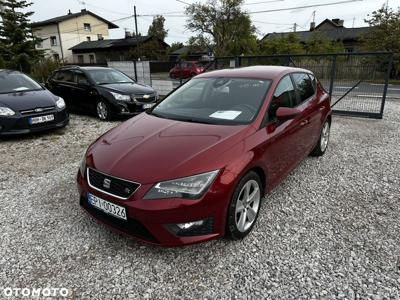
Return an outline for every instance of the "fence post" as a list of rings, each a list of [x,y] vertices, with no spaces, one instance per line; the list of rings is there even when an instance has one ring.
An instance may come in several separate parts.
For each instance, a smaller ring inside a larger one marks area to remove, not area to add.
[[[389,81],[390,76],[393,62],[393,53],[391,53],[388,63],[388,68],[386,73],[385,80],[384,89],[382,99],[380,111],[379,118],[382,119],[383,117],[384,108],[387,94],[388,87]]]
[[[335,54],[333,57],[331,71],[330,85],[329,90],[329,94],[332,99],[333,90],[333,86],[336,75],[336,61],[337,57]]]
[[[135,79],[136,83],[138,80],[137,71],[136,60],[133,60],[134,67]]]

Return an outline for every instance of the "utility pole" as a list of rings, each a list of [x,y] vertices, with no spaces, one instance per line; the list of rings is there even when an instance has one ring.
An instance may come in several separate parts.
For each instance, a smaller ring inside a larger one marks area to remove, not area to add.
[[[355,21],[355,17],[353,17],[352,29],[353,28],[354,28]]]
[[[134,15],[135,25],[135,29],[136,45],[137,53],[139,58],[140,58],[139,45],[138,29],[137,24],[137,20],[136,7],[134,4]]]
[[[297,23],[294,23],[293,28],[293,32],[296,32],[297,28]]]

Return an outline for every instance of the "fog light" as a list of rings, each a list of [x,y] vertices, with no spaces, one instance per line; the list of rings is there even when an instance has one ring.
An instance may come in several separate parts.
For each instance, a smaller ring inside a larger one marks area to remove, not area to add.
[[[199,221],[186,223],[176,224],[181,230],[186,230],[192,228],[194,226],[200,226],[204,224],[204,220],[201,220]]]
[[[190,222],[173,224],[166,224],[165,227],[172,233],[177,236],[196,236],[205,235],[213,233],[214,229],[214,222],[213,218],[209,218]]]

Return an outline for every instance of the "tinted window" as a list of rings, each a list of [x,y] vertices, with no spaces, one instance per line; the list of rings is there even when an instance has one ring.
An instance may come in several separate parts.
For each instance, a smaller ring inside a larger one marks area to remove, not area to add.
[[[109,69],[103,68],[105,69],[95,69],[87,70],[86,73],[88,73],[90,78],[97,84],[104,84],[123,83],[133,83],[134,81],[129,77],[123,73],[119,71],[113,69]]]
[[[155,107],[151,113],[161,117],[178,120],[203,123],[222,124],[247,124],[251,122],[257,114],[264,100],[271,83],[269,80],[264,80],[240,78],[201,78],[197,79],[193,79],[183,86],[171,94]]]
[[[289,75],[287,75],[281,80],[276,89],[269,107],[268,112],[268,116],[269,120],[274,120],[276,117],[276,112],[279,107],[294,107],[296,104],[296,99],[295,90],[291,79]]]
[[[300,98],[300,102],[302,102],[314,95],[314,88],[312,82],[310,78],[307,74],[303,73],[296,73],[292,75]]]
[[[87,77],[82,73],[84,72],[79,71],[75,71],[75,76],[76,74],[75,81],[78,83],[87,83],[85,84],[89,83]]]
[[[73,75],[72,71],[60,71],[58,72],[57,72],[54,78],[56,80],[61,81],[74,82],[74,73]]]

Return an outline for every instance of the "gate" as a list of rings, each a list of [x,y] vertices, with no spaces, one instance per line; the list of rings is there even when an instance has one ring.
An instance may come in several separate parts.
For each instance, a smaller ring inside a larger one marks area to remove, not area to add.
[[[331,105],[334,113],[342,115],[365,117],[381,119],[383,115],[389,78],[393,60],[393,54],[388,52],[376,52],[372,53],[347,53],[325,54],[253,56],[225,57],[217,57],[207,70],[260,65],[277,65],[298,67],[308,69],[314,73],[331,96]]]

